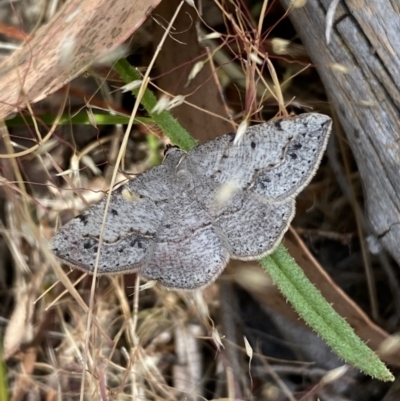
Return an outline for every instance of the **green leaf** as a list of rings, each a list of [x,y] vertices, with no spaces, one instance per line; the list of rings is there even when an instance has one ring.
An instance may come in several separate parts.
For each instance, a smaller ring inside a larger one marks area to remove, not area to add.
[[[309,281],[302,270],[281,243],[281,245],[270,256],[260,260],[261,265],[266,269],[281,292],[307,324],[322,337],[335,353],[347,363],[351,364],[372,377],[385,381],[393,381],[394,377],[373,351],[356,335],[354,331],[344,318],[342,318],[322,296],[318,289]]]
[[[2,338],[0,338],[0,390],[0,401],[6,401],[9,399],[8,394],[8,388],[7,369],[5,361],[3,357],[3,345]]]
[[[157,98],[147,87],[142,98],[141,103],[149,115],[171,141],[173,143],[177,145],[182,149],[187,151],[197,145],[197,143],[190,135],[177,121],[168,111],[163,111],[159,113],[152,111],[157,103]],[[137,72],[125,59],[121,59],[116,63],[114,67],[126,84],[135,81],[140,80],[141,76]],[[132,92],[136,97],[140,89],[133,89]]]
[[[37,116],[36,119],[39,122],[50,126],[56,122],[59,125],[69,124],[74,125],[80,124],[89,125],[94,123],[98,125],[128,124],[130,116],[104,114],[92,113],[90,119],[87,113],[80,113],[72,116],[68,114],[63,115],[57,121],[57,116],[53,114],[46,114]],[[18,115],[13,118],[5,121],[8,127],[19,127],[28,125],[33,126],[33,120],[31,116],[24,116]],[[146,123],[151,124],[152,120],[148,118],[136,118],[135,123]]]

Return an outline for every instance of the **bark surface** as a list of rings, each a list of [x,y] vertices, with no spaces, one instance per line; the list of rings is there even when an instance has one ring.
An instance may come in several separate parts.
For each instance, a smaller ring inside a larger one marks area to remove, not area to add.
[[[295,27],[318,71],[342,125],[357,162],[364,188],[366,212],[374,232],[384,246],[400,265],[400,78],[400,3],[396,0],[340,0],[334,13],[330,43],[326,44],[325,35],[327,10],[333,0],[315,0],[306,2],[305,8],[289,9],[289,15]],[[290,6],[291,0],[280,0],[286,9]]]

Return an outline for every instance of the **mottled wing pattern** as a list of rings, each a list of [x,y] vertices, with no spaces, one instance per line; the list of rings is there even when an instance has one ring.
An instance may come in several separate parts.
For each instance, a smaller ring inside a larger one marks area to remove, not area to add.
[[[146,278],[159,281],[169,289],[192,289],[204,287],[216,279],[226,265],[230,257],[243,260],[256,259],[271,253],[281,239],[294,215],[294,198],[310,180],[319,164],[328,139],[331,122],[329,117],[317,114],[306,114],[289,119],[283,119],[249,128],[243,138],[234,144],[235,134],[225,135],[195,148],[187,154],[176,148],[168,148],[163,164],[146,172],[113,193],[105,227],[98,269],[98,273],[122,273],[138,270]],[[106,200],[106,198],[61,228],[52,241],[53,252],[68,264],[90,272],[94,270]]]
[[[189,170],[220,183],[229,183],[239,189],[252,191],[273,201],[280,201],[289,197],[293,197],[305,187],[312,177],[321,159],[328,140],[331,123],[331,119],[325,115],[310,113],[287,119],[278,120],[250,127],[237,145],[233,143],[236,134],[223,135],[215,140],[198,146],[188,153],[188,157],[184,162]]]
[[[223,210],[215,220],[216,224],[221,228],[231,249],[231,257],[235,259],[246,260],[251,260],[258,259],[271,253],[280,242],[290,223],[294,215],[294,200],[290,199],[286,202],[275,205],[257,198],[254,195],[243,192],[238,192],[224,205]],[[241,206],[240,210],[237,208]]]
[[[153,226],[152,222],[162,218],[162,207],[155,212],[152,200],[144,200],[139,207],[133,208],[131,202],[123,199],[120,194],[112,194],[112,207],[107,217],[98,269],[98,273],[119,273],[137,269],[141,264],[146,253],[148,247],[155,235],[156,227],[150,230],[133,230],[132,221],[126,217],[126,213],[132,214],[138,218],[147,216],[150,210],[151,220],[141,226]],[[104,199],[62,227],[52,239],[52,246],[54,254],[68,264],[86,271],[93,272],[98,249],[100,233],[106,202],[105,197]]]
[[[249,187],[249,191],[256,193],[274,201],[280,201],[290,197],[294,197],[306,187],[314,175],[319,165],[328,141],[331,127],[331,119],[324,115],[312,113],[313,114],[303,114],[291,120],[282,120],[275,123],[274,128],[279,132],[292,132],[293,137],[286,148],[284,160],[274,168],[261,170],[256,175],[253,182]]]
[[[289,132],[278,134],[271,123],[254,126],[249,128],[239,144],[234,144],[235,134],[227,134],[219,137],[212,141],[207,142],[196,147],[189,152],[187,157],[183,162],[183,167],[197,174],[215,181],[221,184],[228,183],[232,183],[239,189],[245,190],[250,183],[254,181],[255,174],[261,169],[271,168],[282,162],[285,150],[285,145],[289,143],[292,134]]]
[[[136,270],[142,266],[146,253],[156,234],[163,217],[165,207],[171,197],[169,181],[175,167],[175,163],[165,163],[138,176],[123,187],[113,192],[105,226],[98,269],[98,274],[109,273],[122,273]],[[72,220],[61,228],[52,239],[52,247],[55,255],[70,265],[90,272],[94,270],[106,202],[106,197]]]
[[[290,198],[284,202],[272,204],[269,200],[249,192],[236,189],[224,199],[223,190],[230,190],[212,180],[205,180],[193,173],[193,180],[195,186],[191,194],[199,202],[212,218],[215,225],[223,234],[231,252],[231,258],[245,260],[258,259],[271,253],[279,243],[294,215],[295,207],[295,201]]]
[[[186,171],[180,171],[184,174],[178,174],[170,180],[174,195],[170,200],[164,212],[162,221],[153,243],[149,249],[146,261],[140,271],[143,276],[149,279],[160,281],[166,287],[172,289],[194,289],[203,287],[215,280],[228,263],[230,254],[225,238],[202,204],[198,202],[196,193],[190,192],[195,186],[192,175]]]
[[[244,260],[258,259],[272,252],[281,240],[294,216],[295,206],[294,198],[311,179],[321,159],[328,140],[331,121],[329,117],[317,114],[306,114],[290,119],[283,119],[249,128],[238,144],[234,144],[235,134],[225,135],[192,150],[181,164],[181,168],[189,169],[195,177],[196,189],[193,193],[209,212],[217,225],[224,234],[231,250],[231,258]],[[220,198],[224,186],[233,188],[232,194],[221,203]]]

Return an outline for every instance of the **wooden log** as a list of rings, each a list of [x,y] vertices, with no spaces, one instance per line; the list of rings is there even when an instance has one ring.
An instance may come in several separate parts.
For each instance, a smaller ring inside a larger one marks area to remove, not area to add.
[[[374,232],[384,246],[400,265],[400,73],[400,3],[396,0],[340,0],[334,13],[330,43],[326,44],[325,35],[327,10],[333,0],[310,0],[302,8],[290,8],[289,15],[323,82],[344,130],[355,157],[363,184],[366,212]],[[280,0],[286,9],[291,6],[292,0]]]

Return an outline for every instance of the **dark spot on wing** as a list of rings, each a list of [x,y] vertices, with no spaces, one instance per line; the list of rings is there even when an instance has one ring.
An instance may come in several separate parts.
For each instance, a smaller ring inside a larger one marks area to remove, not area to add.
[[[130,246],[133,247],[134,247],[136,244],[138,248],[141,249],[142,249],[143,246],[140,240],[138,239],[134,239],[134,240],[130,242]]]
[[[88,215],[87,215],[83,213],[83,214],[78,215],[77,217],[85,226],[88,222]]]
[[[296,143],[292,145],[292,147],[294,150],[298,150],[302,148],[302,144],[300,143]]]
[[[297,159],[297,154],[295,153],[290,153],[289,156],[293,159]]]
[[[111,211],[112,215],[117,216],[118,216],[118,214],[117,210],[113,209],[111,209]]]
[[[90,241],[86,241],[83,245],[83,248],[86,249],[90,249],[93,245]]]
[[[256,143],[252,141],[251,144],[252,149],[255,149],[256,147]]]
[[[267,177],[263,178],[263,179],[259,181],[259,185],[264,189],[266,189],[268,185],[271,181],[271,179]]]
[[[229,142],[233,142],[236,136],[236,133],[230,133],[226,135],[229,137]]]
[[[281,121],[275,121],[274,124],[275,128],[279,131],[283,131],[281,123]]]

